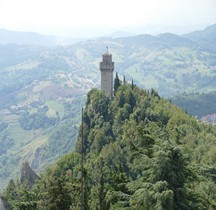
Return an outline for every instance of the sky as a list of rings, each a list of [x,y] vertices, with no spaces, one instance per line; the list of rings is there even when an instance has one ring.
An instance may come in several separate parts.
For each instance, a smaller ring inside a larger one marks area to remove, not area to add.
[[[165,30],[173,32],[169,30],[179,30],[179,33],[189,30],[198,29],[216,23],[216,0],[105,0],[107,1],[101,0],[0,0],[0,29],[3,28],[11,30],[24,31],[32,31],[44,34],[62,36],[85,37],[96,36],[109,33],[116,31],[125,31],[139,33],[156,33]]]

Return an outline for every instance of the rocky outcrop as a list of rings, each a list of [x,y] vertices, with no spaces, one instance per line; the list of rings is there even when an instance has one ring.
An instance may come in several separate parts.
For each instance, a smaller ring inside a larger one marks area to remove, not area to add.
[[[0,210],[12,210],[12,209],[9,204],[7,200],[3,197],[0,195]]]
[[[27,184],[31,187],[32,187],[37,179],[39,179],[39,176],[33,171],[31,167],[30,167],[28,162],[23,162],[21,168],[21,175],[20,179],[21,183],[27,182]]]

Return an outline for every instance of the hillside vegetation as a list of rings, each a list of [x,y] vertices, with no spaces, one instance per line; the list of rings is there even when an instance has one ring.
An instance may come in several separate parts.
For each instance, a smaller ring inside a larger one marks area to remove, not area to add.
[[[8,200],[13,209],[79,209],[81,204],[81,173],[84,173],[84,209],[99,209],[104,210],[113,209],[137,209],[141,210],[166,209],[216,209],[215,159],[216,143],[216,127],[197,122],[195,118],[190,116],[165,99],[161,98],[155,90],[147,91],[133,85],[125,84],[119,86],[112,101],[106,97],[103,92],[93,88],[88,94],[83,119],[83,142],[84,168],[83,172],[80,167],[81,153],[81,126],[75,151],[63,157],[55,164],[47,169],[45,173],[40,175],[41,179],[31,188],[24,183],[11,181],[4,193],[4,197]]]
[[[81,111],[79,107],[84,101],[84,96],[66,98],[60,101],[50,100],[46,102],[36,103],[26,106],[19,107],[15,106],[6,113],[3,110],[1,114],[2,117],[0,121],[0,190],[2,190],[10,179],[18,175],[21,162],[28,160],[32,168],[38,172],[44,170],[47,166],[55,161],[60,157],[73,149],[77,138],[78,126],[80,119],[79,115]]]
[[[190,114],[199,118],[211,114],[215,114],[216,112],[216,105],[215,107],[216,101],[216,92],[214,91],[215,92],[203,93],[185,93],[172,98],[171,99],[173,103],[185,110]]]

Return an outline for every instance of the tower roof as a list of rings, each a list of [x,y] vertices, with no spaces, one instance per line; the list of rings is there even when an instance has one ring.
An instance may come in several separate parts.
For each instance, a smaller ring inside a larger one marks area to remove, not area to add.
[[[112,54],[108,52],[107,52],[102,55],[104,56],[112,56]]]

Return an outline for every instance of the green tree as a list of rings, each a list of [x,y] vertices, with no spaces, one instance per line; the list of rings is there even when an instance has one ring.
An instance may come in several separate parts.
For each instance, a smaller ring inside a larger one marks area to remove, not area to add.
[[[4,197],[9,203],[13,210],[32,210],[36,209],[37,203],[36,195],[34,191],[33,192],[27,183],[27,182],[22,183],[18,181],[15,185],[14,180],[10,180],[10,181],[7,188],[6,189],[3,194]]]
[[[37,193],[38,190],[40,193],[38,196],[38,208],[42,210],[57,210],[70,209],[70,206],[76,207],[79,205],[80,201],[79,194],[80,196],[80,186],[78,181],[77,183],[73,177],[72,172],[73,171],[69,170],[65,173],[61,174],[59,174],[58,169],[59,171],[58,167],[53,167],[49,173],[50,173],[48,176],[39,181],[38,185],[36,185],[34,189]]]
[[[118,89],[118,88],[121,84],[121,82],[118,76],[118,73],[116,73],[116,76],[114,80],[114,95],[115,95]]]

